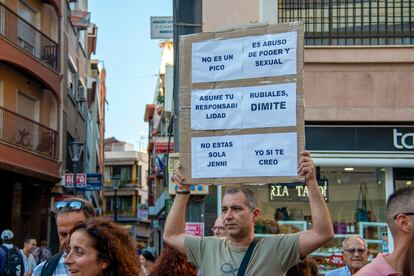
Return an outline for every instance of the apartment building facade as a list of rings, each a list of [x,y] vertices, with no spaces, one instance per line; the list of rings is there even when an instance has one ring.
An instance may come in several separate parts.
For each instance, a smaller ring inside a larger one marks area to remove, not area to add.
[[[103,210],[103,215],[121,224],[128,229],[137,242],[139,247],[146,247],[148,244],[150,221],[148,218],[148,187],[146,183],[148,166],[146,153],[135,151],[132,144],[120,141],[113,137],[105,139],[105,171],[104,175],[105,181],[104,187]]]
[[[49,195],[54,184],[60,181],[60,172],[61,168],[59,151],[62,97],[61,93],[60,46],[60,25],[62,13],[62,6],[60,1],[37,1],[1,0],[0,5],[0,159],[0,176],[2,180],[2,192],[0,198],[0,229],[10,228],[14,231],[16,242],[21,242],[25,235],[30,234],[45,238],[48,231],[48,221]]]
[[[95,47],[97,35],[91,31],[89,41],[87,31],[90,15],[87,11],[87,1],[52,0],[48,1],[32,0],[0,0],[0,175],[3,180],[2,194],[0,198],[0,229],[13,229],[16,244],[21,244],[24,237],[28,235],[41,239],[49,240],[53,248],[57,248],[58,244],[52,209],[53,202],[65,194],[71,194],[73,190],[64,188],[63,175],[73,171],[73,164],[68,152],[68,144],[72,141],[82,141],[85,145],[85,152],[89,153],[87,139],[87,123],[91,114],[100,121],[99,126],[103,126],[104,96],[105,87],[104,72],[99,75],[101,85],[96,92],[90,86],[88,98],[88,76],[90,53],[87,49]],[[103,172],[103,141],[97,141],[103,134],[104,128],[98,127],[100,135],[93,137],[96,150],[93,155],[101,161],[93,163],[91,172]],[[84,153],[78,165],[78,173],[85,173],[90,169],[85,166],[91,159]],[[101,111],[97,117],[94,108],[90,108],[96,99],[91,96],[101,93],[99,105]],[[99,192],[81,192],[90,199],[95,198],[96,207],[99,203]],[[101,153],[98,158],[98,148]]]

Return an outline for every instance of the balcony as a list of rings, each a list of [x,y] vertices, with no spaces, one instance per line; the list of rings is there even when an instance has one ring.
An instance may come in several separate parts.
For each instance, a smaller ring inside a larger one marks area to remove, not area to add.
[[[309,1],[303,0],[279,1],[279,22],[304,21],[305,31],[305,45],[410,45],[414,44],[414,27],[413,4],[411,0],[386,1],[380,0],[358,1],[328,0]]]
[[[56,71],[58,70],[58,44],[52,40],[28,22],[15,13],[4,5],[0,3],[0,36],[4,38],[11,43],[42,62],[44,64],[50,67]]]
[[[6,109],[0,106],[0,140],[6,143],[35,152],[48,157],[56,159],[57,157],[57,132],[45,126]]]

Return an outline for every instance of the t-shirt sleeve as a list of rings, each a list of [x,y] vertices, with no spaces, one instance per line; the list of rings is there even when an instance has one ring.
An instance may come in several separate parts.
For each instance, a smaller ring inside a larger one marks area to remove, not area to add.
[[[276,243],[275,249],[277,253],[277,257],[279,260],[283,271],[287,270],[299,262],[300,262],[299,233],[293,234],[281,234],[276,237]]]
[[[204,238],[196,237],[188,235],[186,235],[184,241],[185,251],[188,261],[192,263],[198,267],[200,267],[202,258],[203,258],[204,246]]]
[[[33,272],[32,276],[40,276],[43,268],[45,264],[45,262],[43,262],[38,265],[36,267]]]

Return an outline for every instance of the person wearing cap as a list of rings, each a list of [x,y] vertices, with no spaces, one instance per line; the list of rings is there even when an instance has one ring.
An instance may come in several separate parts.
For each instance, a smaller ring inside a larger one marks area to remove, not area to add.
[[[7,253],[5,249],[1,248],[4,246],[9,249],[9,246],[10,242],[13,238],[13,233],[11,230],[5,229],[1,234],[1,239],[3,244],[4,245],[0,247],[0,271],[2,271],[4,267],[4,263],[5,259]]]
[[[95,217],[95,211],[91,203],[83,198],[73,197],[69,197],[55,203],[56,224],[60,243],[61,250],[64,250],[67,244],[70,231],[77,224],[86,221],[88,218]],[[64,256],[63,252],[61,252],[51,257],[48,261],[40,263],[35,269],[32,275],[37,276],[51,275],[58,276],[64,276],[69,275],[67,267],[64,263]],[[49,271],[53,271],[50,274]]]
[[[1,246],[4,253],[3,259],[1,262],[0,267],[1,267],[0,271],[4,272],[3,271],[7,266],[6,262],[5,264],[6,259],[6,255],[7,255],[9,251],[13,249],[16,254],[16,256],[20,256],[20,264],[15,267],[16,276],[17,275],[24,275],[24,268],[23,257],[21,256],[19,248],[14,245],[13,245],[12,241],[14,237],[14,233],[10,230],[6,228],[1,234],[2,245]]]

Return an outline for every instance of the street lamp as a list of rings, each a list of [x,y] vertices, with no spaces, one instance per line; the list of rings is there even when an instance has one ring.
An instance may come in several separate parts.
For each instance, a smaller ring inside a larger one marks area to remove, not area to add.
[[[76,181],[77,175],[77,162],[79,161],[82,154],[84,144],[82,142],[76,141],[71,141],[73,142],[69,142],[69,146],[68,147],[70,156],[73,163],[74,184],[74,196],[78,195],[77,194],[77,179]]]
[[[112,186],[112,187],[114,191],[114,198],[115,202],[114,207],[114,222],[117,222],[118,218],[117,214],[118,210],[118,201],[117,192],[119,188],[120,184],[120,177],[118,176],[114,176],[111,178]]]

